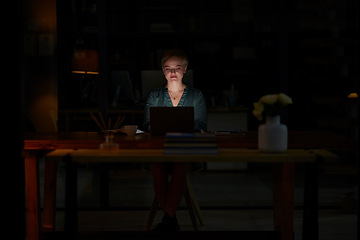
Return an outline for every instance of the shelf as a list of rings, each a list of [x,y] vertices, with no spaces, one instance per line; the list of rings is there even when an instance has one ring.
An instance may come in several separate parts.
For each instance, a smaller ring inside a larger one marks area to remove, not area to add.
[[[287,38],[279,39],[279,5],[264,0],[262,4],[248,0],[239,1],[225,0],[220,3],[211,4],[206,0],[196,1],[187,0],[171,1],[164,0],[154,1],[133,1],[129,2],[113,0],[101,1],[93,0],[98,3],[96,17],[90,18],[95,13],[82,14],[78,11],[74,13],[71,4],[66,4],[68,10],[59,12],[59,19],[66,19],[65,23],[61,21],[62,27],[59,37],[61,45],[62,69],[71,70],[69,65],[70,54],[77,38],[84,38],[87,46],[103,52],[102,66],[105,77],[98,81],[104,84],[100,95],[105,99],[111,95],[105,89],[111,71],[122,70],[129,71],[134,89],[141,89],[141,71],[159,69],[161,55],[169,48],[183,48],[189,57],[189,66],[194,72],[194,86],[201,89],[209,100],[214,96],[219,98],[218,105],[223,104],[223,93],[228,90],[232,84],[238,86],[240,103],[250,104],[255,95],[268,91],[278,90],[280,71],[284,69],[289,81],[284,83],[285,89],[301,96],[314,94],[323,90],[324,82],[328,79],[356,78],[358,74],[356,70],[358,43],[352,24],[355,18],[348,14],[355,11],[346,7],[355,4],[355,0],[349,1],[335,0],[328,4],[324,2],[293,3],[288,5],[290,12],[286,12],[288,20]],[[68,91],[75,91],[74,82],[64,74],[60,82],[61,96],[69,97]],[[289,69],[279,68],[279,52],[287,54]],[[82,31],[87,26],[94,26],[94,19],[102,19],[101,26],[107,26],[91,31]],[[73,101],[69,98],[64,102],[71,106]],[[233,52],[240,49],[247,49],[249,52]],[[81,0],[72,0],[80,5],[85,3]],[[302,87],[303,81],[311,88]],[[331,85],[331,90],[342,87]],[[314,78],[319,78],[318,81],[310,81]],[[65,5],[62,0],[58,5]],[[160,24],[156,29],[153,24]],[[283,46],[280,41],[287,42]],[[347,76],[341,76],[346,71]],[[348,80],[348,84],[355,80]]]

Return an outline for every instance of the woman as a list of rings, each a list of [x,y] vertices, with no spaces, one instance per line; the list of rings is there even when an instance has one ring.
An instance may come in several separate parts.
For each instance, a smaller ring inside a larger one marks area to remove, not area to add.
[[[184,84],[182,80],[188,65],[188,58],[182,50],[173,49],[166,52],[161,59],[162,70],[167,81],[166,85],[160,88],[151,91],[147,99],[145,109],[145,119],[144,126],[146,130],[150,130],[150,115],[149,111],[150,107],[171,107],[194,106],[194,131],[206,130],[206,104],[203,94],[198,90]],[[150,167],[153,177],[154,192],[157,199],[164,212],[164,217],[154,230],[161,231],[179,231],[179,226],[176,217],[176,210],[183,197],[186,186],[186,178],[188,173],[193,170],[197,170],[201,167],[199,164],[191,163],[151,163]],[[171,179],[167,179],[171,173]]]

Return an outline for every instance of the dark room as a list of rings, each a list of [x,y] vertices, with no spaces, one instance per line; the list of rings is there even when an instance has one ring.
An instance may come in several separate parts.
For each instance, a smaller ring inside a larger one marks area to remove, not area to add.
[[[8,177],[2,181],[15,197],[4,204],[11,206],[11,221],[18,229],[13,238],[30,240],[49,239],[197,239],[220,238],[298,240],[359,240],[359,97],[360,91],[359,60],[359,1],[355,0],[223,0],[219,2],[186,0],[20,0],[10,9],[16,9],[11,28],[18,40],[2,46],[10,53],[12,69],[6,69],[13,80],[5,76],[1,87],[13,94],[10,100],[3,92],[1,126],[10,138],[2,153],[12,148],[13,160],[4,157],[6,169],[17,169],[15,176],[19,183],[9,184]]]

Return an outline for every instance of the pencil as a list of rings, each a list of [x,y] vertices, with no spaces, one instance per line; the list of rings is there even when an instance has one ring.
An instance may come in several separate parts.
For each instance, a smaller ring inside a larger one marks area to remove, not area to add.
[[[116,124],[114,125],[114,129],[117,129],[120,125],[121,127],[121,125],[125,118],[125,116],[121,117],[119,116]]]
[[[96,118],[92,112],[90,114],[92,118],[101,130],[104,131],[105,130]]]
[[[102,115],[99,111],[99,115],[102,123],[104,127],[104,129],[106,129],[106,125]]]

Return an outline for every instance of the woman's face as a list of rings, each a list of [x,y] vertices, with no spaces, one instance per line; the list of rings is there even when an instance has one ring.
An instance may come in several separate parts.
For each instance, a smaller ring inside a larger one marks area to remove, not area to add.
[[[174,82],[182,81],[183,76],[186,70],[186,65],[185,67],[182,61],[182,60],[176,57],[171,57],[165,62],[162,68],[166,78],[169,83]]]

